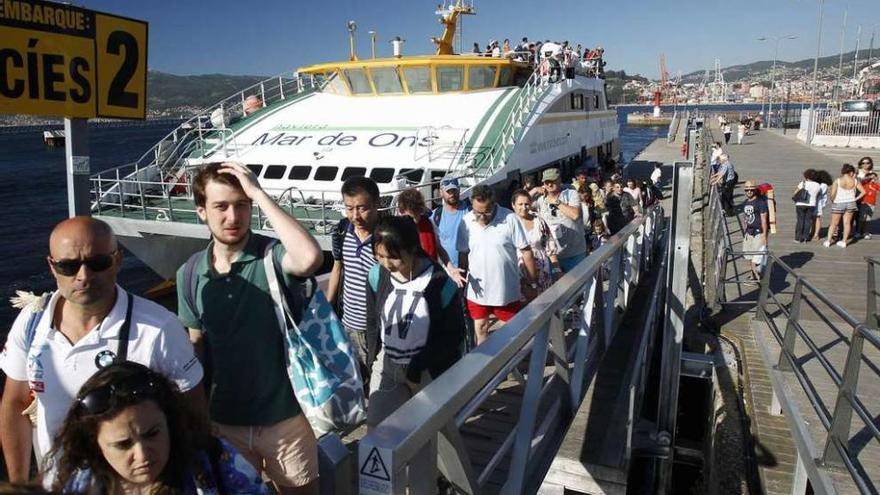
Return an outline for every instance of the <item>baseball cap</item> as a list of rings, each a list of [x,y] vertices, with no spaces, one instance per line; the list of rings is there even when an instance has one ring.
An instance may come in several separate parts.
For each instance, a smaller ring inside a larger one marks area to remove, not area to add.
[[[448,178],[446,179],[442,179],[440,183],[440,187],[443,191],[447,191],[453,189],[460,189],[458,178]]]
[[[559,170],[555,168],[551,168],[544,171],[542,175],[542,182],[547,181],[554,181],[559,179]]]

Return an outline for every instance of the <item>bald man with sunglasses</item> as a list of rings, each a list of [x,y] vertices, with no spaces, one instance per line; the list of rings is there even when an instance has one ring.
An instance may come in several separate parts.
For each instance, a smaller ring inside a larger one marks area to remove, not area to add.
[[[88,217],[75,217],[60,222],[51,233],[47,265],[56,281],[57,290],[40,300],[26,305],[13,324],[0,357],[0,364],[7,378],[0,406],[0,435],[10,483],[28,482],[30,471],[30,454],[33,446],[42,471],[46,464],[42,457],[52,447],[51,443],[80,387],[92,374],[115,361],[131,360],[146,365],[174,381],[198,409],[204,410],[204,397],[200,383],[204,374],[186,332],[174,314],[155,303],[130,294],[115,283],[122,261],[122,255],[112,230],[105,222]],[[24,414],[24,410],[35,411],[35,424]]]

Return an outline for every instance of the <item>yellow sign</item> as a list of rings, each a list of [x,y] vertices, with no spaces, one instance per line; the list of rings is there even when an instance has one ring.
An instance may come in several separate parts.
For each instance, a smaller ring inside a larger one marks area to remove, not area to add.
[[[148,23],[58,3],[36,0],[0,0],[0,113],[60,116],[76,118],[105,117],[144,119],[146,115],[146,71]]]

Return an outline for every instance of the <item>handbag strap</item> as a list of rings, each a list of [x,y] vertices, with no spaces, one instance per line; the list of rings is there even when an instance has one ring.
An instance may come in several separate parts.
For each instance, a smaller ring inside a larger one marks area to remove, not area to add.
[[[289,325],[298,331],[296,324],[290,316],[290,311],[286,299],[282,294],[280,285],[276,271],[273,256],[273,248],[277,241],[273,240],[267,244],[264,252],[263,261],[270,292],[274,304],[273,305],[281,334],[286,341],[287,336],[286,331]]]

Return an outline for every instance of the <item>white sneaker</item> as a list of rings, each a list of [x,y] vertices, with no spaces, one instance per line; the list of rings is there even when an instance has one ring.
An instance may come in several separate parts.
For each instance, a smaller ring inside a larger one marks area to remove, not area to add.
[[[868,233],[866,233],[865,235],[864,233],[863,239],[868,240],[870,240],[872,238],[872,234]]]
[[[823,246],[826,247],[830,247],[831,243],[827,240],[823,242]]]
[[[836,244],[836,246],[843,248],[846,248],[847,246],[847,244],[843,241],[838,241]]]

